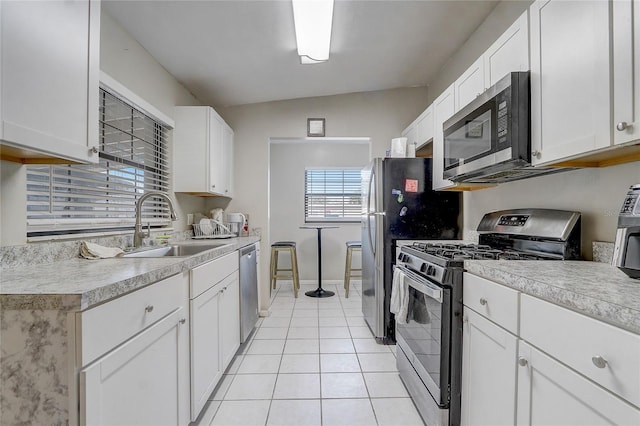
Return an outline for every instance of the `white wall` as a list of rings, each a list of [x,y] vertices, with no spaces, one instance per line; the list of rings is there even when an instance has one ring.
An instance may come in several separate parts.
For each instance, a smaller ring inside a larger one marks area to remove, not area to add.
[[[560,209],[580,211],[583,215],[582,232],[583,247],[582,252],[586,259],[592,259],[592,241],[614,241],[618,212],[629,185],[640,182],[640,163],[634,163],[604,168],[578,170],[503,184],[494,188],[464,193],[464,235],[468,238],[475,230],[483,214],[490,211],[509,208],[522,208],[531,207]],[[528,1],[502,1],[470,38],[448,62],[442,69],[438,76],[429,86],[430,102],[452,83],[517,19],[532,3]]]
[[[326,137],[370,137],[373,157],[383,156],[393,137],[397,137],[405,127],[427,107],[427,89],[422,87],[312,98],[237,106],[218,110],[235,132],[234,147],[234,197],[229,206],[229,211],[247,212],[250,216],[250,226],[262,229],[262,251],[265,255],[261,270],[262,284],[261,310],[268,309],[268,278],[269,256],[268,214],[269,144],[270,139],[305,138],[307,118],[317,117],[326,119]]]
[[[317,230],[300,229],[304,222],[305,167],[349,168],[353,167],[360,168],[369,163],[370,149],[369,140],[349,141],[342,140],[322,141],[288,140],[290,141],[272,141],[270,145],[270,205],[269,244],[278,241],[295,241],[297,245],[298,268],[301,280],[317,280]],[[360,240],[361,227],[359,223],[322,224],[336,226],[338,229],[327,229],[322,231],[322,280],[342,280],[344,275],[344,265],[346,253],[346,241]]]
[[[166,115],[172,119],[174,106],[183,105],[202,105],[199,100],[195,97],[170,74],[134,39],[111,17],[103,11],[101,18],[101,26],[100,67],[103,71]],[[181,194],[171,194],[176,204],[177,221],[172,224],[177,231],[189,229],[186,222],[187,213],[200,212],[205,212],[205,202],[204,198]],[[180,146],[173,146],[171,135],[168,140],[173,150]]]

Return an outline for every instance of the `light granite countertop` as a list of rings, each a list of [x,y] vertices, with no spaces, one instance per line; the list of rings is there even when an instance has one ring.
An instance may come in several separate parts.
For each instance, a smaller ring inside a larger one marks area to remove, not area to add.
[[[189,240],[194,245],[220,243],[225,245],[187,257],[143,258],[117,258],[94,260],[78,258],[25,267],[4,268],[0,269],[0,307],[5,310],[60,310],[69,311],[86,309],[176,274],[187,271],[198,265],[258,241],[259,237],[251,236],[219,240]]]
[[[465,260],[464,266],[466,271],[528,294],[551,302],[640,335],[640,280],[630,278],[616,267],[606,263],[583,261],[530,261],[498,260]]]

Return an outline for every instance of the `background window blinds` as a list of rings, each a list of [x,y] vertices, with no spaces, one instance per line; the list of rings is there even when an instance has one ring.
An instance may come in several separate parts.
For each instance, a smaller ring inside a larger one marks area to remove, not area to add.
[[[332,221],[345,222],[359,222],[361,213],[361,169],[305,169],[305,222],[328,222]]]
[[[169,167],[167,155],[167,128],[105,90],[100,89],[99,133],[100,141],[99,163],[92,165],[31,165],[27,167],[27,231],[30,236],[132,229],[135,221],[135,203],[138,197],[149,191],[169,191]],[[170,222],[168,206],[161,199],[149,199],[144,203],[142,221],[158,227]]]

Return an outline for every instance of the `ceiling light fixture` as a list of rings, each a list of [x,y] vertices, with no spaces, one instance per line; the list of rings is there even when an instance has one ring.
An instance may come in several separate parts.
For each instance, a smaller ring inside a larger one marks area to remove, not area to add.
[[[302,64],[311,64],[324,62],[328,60],[329,56],[334,0],[292,0],[297,47],[298,52]]]

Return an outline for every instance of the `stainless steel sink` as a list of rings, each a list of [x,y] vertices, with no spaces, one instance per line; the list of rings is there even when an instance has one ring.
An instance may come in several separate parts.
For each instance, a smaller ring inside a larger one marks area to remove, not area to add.
[[[123,257],[129,258],[130,257],[156,258],[161,257],[185,257],[197,254],[202,252],[208,250],[224,246],[224,243],[219,243],[215,244],[209,244],[205,245],[199,244],[176,244],[165,246],[126,253]]]

